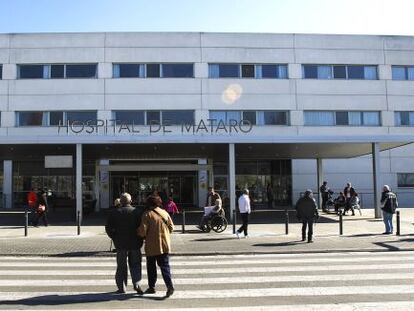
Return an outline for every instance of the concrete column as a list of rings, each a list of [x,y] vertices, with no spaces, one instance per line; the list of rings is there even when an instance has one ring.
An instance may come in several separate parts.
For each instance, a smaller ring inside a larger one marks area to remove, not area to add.
[[[319,190],[319,188],[322,184],[324,179],[323,172],[323,165],[321,157],[316,159],[317,165],[317,185],[316,190],[318,193],[317,197],[319,209],[323,208],[322,207],[322,196]]]
[[[76,144],[76,215],[77,217],[79,210],[80,212],[80,219],[82,222],[82,144]]]
[[[380,147],[379,143],[372,143],[372,154],[373,176],[373,191],[375,215],[375,218],[381,218],[381,207],[380,203],[381,193],[380,169]]]
[[[206,170],[199,170],[198,173],[198,203],[199,207],[204,207],[207,195],[208,175],[208,171]],[[207,165],[207,159],[198,159],[198,164],[201,165]]]
[[[109,164],[109,160],[107,159],[101,159],[99,162],[99,180],[97,181],[99,184],[99,205],[100,209],[108,209],[111,204],[110,199],[109,178],[109,170],[108,168]]]
[[[235,144],[230,142],[229,147],[229,171],[228,169],[229,175],[229,186],[228,190],[230,202],[230,219],[233,220],[233,212],[236,208],[236,200],[235,183],[236,185],[235,178]]]
[[[12,160],[4,160],[3,163],[3,204],[4,208],[8,208],[8,209],[12,208],[13,196],[13,175],[12,164]]]

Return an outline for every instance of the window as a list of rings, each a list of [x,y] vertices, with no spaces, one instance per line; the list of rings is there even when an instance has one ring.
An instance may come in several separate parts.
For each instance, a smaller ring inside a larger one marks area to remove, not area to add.
[[[29,65],[18,65],[18,79],[48,79],[71,78],[96,78],[96,72],[97,64],[48,64],[46,65],[42,64],[38,65],[33,64]]]
[[[258,125],[288,125],[288,112],[284,111],[258,111]]]
[[[414,173],[397,173],[397,181],[398,187],[414,187]]]
[[[146,77],[151,78],[153,77],[158,78],[160,77],[160,64],[147,64],[146,67]]]
[[[414,80],[414,66],[392,66],[392,79],[395,80]]]
[[[395,126],[414,126],[414,112],[412,111],[398,111],[400,112],[395,112]]]
[[[305,126],[371,126],[380,126],[380,112],[374,111],[354,111],[350,112],[342,111],[304,111],[304,122]]]
[[[115,111],[114,115],[115,121],[116,119],[117,124],[125,124],[144,125],[145,123],[145,116],[144,111]]]
[[[78,64],[74,65],[66,65],[66,78],[92,78],[96,77],[96,64]]]
[[[2,78],[2,69],[3,69],[2,65],[0,65],[0,81]]]
[[[113,67],[113,77],[116,78],[123,78],[144,77],[144,65],[142,64],[114,64]]]
[[[209,64],[209,78],[253,78],[260,79],[264,78],[281,79],[287,79],[287,65],[273,64]]]
[[[254,78],[255,76],[255,66],[253,65],[241,65],[242,78]]]
[[[96,111],[69,111],[67,112],[66,113],[66,121],[68,121],[70,123],[76,122],[77,123],[85,123],[89,121],[96,121],[97,117],[97,115]]]
[[[351,65],[303,65],[303,78],[306,79],[357,79],[374,80],[378,79],[377,72],[377,66]]]
[[[214,124],[218,124],[219,122],[223,122],[226,124],[230,124],[230,119],[234,124],[234,120],[238,122],[241,121],[241,116],[242,112],[240,111],[210,111],[209,115],[210,115],[209,119],[213,119],[216,120],[211,122]]]
[[[60,124],[64,124],[64,115],[63,111],[52,111],[50,112],[49,113],[49,125],[52,126],[57,126]]]
[[[245,120],[249,121],[251,125],[256,125],[256,111],[243,111],[243,115],[242,119]]]
[[[147,123],[148,125],[153,124],[159,124],[161,123],[160,112],[161,111],[147,111]]]
[[[18,76],[21,79],[40,79],[44,78],[44,66],[42,65],[19,65],[18,67],[19,71]]]
[[[162,123],[164,124],[173,125],[190,124],[194,124],[194,111],[192,110],[165,110],[167,111],[162,111]]]
[[[17,112],[17,126],[40,126],[45,125],[45,119],[44,114],[43,112],[35,111],[31,111],[29,112]]]
[[[167,78],[190,78],[194,76],[193,69],[193,64],[162,64],[162,77]]]

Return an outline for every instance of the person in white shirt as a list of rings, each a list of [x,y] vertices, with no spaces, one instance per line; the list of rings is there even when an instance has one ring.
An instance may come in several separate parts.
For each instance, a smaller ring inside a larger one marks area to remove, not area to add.
[[[237,237],[240,238],[240,234],[244,231],[244,235],[246,239],[248,236],[248,225],[249,215],[251,212],[250,200],[249,195],[249,190],[244,188],[243,193],[239,198],[238,201],[239,210],[243,223],[242,225],[236,232]]]

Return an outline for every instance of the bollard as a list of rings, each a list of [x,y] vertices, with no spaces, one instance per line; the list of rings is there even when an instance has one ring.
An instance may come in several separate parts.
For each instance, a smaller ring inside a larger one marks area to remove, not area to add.
[[[236,211],[235,209],[233,212],[233,234],[237,233],[236,232],[236,214],[237,216]]]
[[[342,235],[343,235],[343,216],[341,213],[339,216],[339,234]]]
[[[77,214],[77,235],[80,235],[80,211],[78,211]]]
[[[186,222],[185,215],[185,211],[183,208],[182,215],[182,233],[185,233],[185,220]]]
[[[397,228],[396,233],[397,236],[400,236],[400,211],[397,211],[396,214],[396,224]]]
[[[28,235],[28,225],[29,221],[28,212],[26,209],[25,214],[25,223],[24,234],[26,238]]]
[[[285,234],[288,235],[289,233],[289,213],[287,209],[285,211]]]

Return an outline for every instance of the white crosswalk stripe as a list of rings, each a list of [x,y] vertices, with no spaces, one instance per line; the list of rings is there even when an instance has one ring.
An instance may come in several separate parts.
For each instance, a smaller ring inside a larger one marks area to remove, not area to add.
[[[139,308],[145,310],[287,310],[414,310],[414,252],[390,252],[370,253],[357,252],[353,253],[286,254],[198,256],[171,256],[171,263],[176,292],[168,300],[164,300],[165,287],[159,275],[156,294],[138,297],[130,287],[127,295],[118,295],[113,293],[116,288],[114,278],[116,264],[114,257],[11,257],[0,257],[0,309],[12,310],[48,307],[52,306],[60,310],[91,310],[131,310]],[[146,280],[145,258],[143,259],[143,280],[141,284],[145,290]]]

